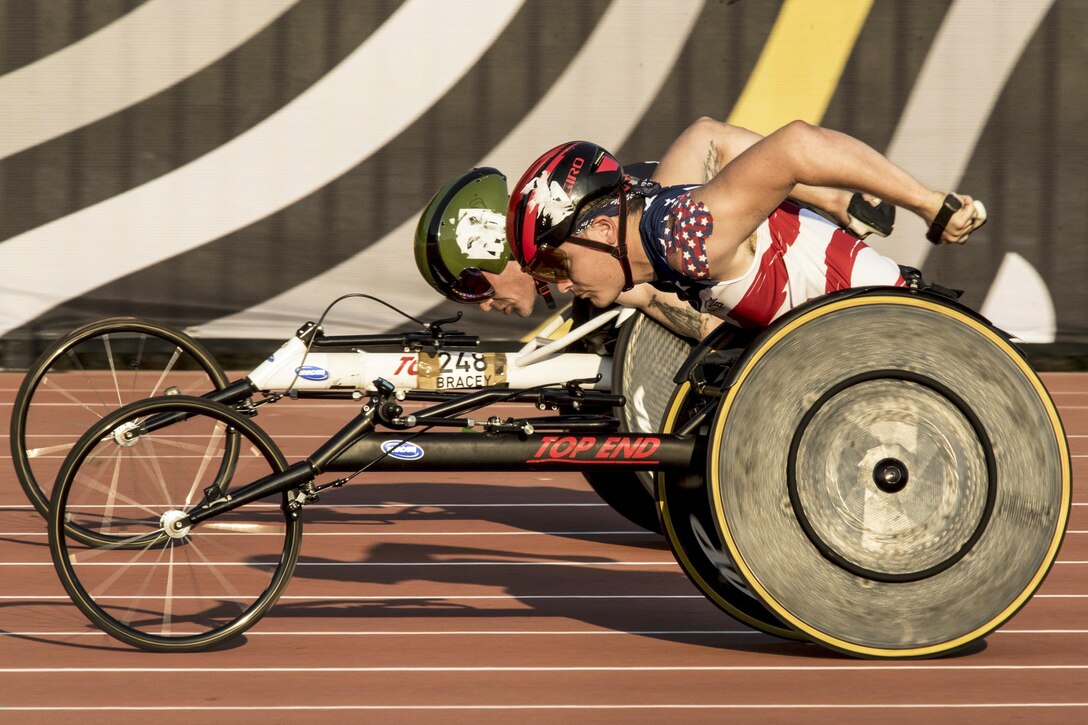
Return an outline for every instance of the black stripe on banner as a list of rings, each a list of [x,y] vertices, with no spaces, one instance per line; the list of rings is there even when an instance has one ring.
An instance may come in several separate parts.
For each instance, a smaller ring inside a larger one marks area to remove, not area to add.
[[[309,88],[375,31],[396,9],[403,0],[368,1],[365,12],[355,12],[356,5],[339,0],[302,0],[251,39],[212,65],[141,103],[41,145],[0,160],[0,241],[103,201],[159,177],[211,151],[255,125]]]
[[[658,160],[674,139],[699,116],[725,120],[745,87],[779,13],[781,2],[707,2],[698,18],[688,41],[657,97],[623,146],[615,151],[623,159]]]
[[[888,147],[922,66],[950,5],[951,0],[924,0],[917,2],[874,2],[864,24],[823,119],[820,125],[845,132],[880,150]]]
[[[780,10],[779,2],[753,2],[730,3],[711,2],[705,5],[695,23],[688,41],[658,94],[623,145],[614,151],[622,160],[657,160],[687,126],[700,116],[725,119],[746,85]],[[466,329],[488,329],[489,335],[502,339],[518,339],[550,313],[539,299],[530,324],[514,316],[504,317],[496,313],[485,313],[474,307],[437,299],[437,304],[426,312],[429,319],[450,317],[461,311]],[[557,305],[564,306],[569,300],[569,295],[556,294]],[[634,72],[628,68],[617,72]]]
[[[547,0],[531,0],[519,11],[500,38],[442,100],[377,153],[323,189],[268,218],[197,249],[105,285],[42,316],[10,336],[18,337],[29,331],[64,331],[81,321],[114,314],[137,314],[181,327],[216,319],[252,306],[320,274],[377,241],[420,210],[444,181],[470,167],[492,149],[521,121],[566,68],[609,4],[606,0],[576,3],[568,13],[557,13]],[[403,257],[390,263],[413,275],[410,239],[405,239]]]
[[[60,0],[0,0],[0,75],[4,75],[56,52],[90,35],[135,9],[146,0]]]

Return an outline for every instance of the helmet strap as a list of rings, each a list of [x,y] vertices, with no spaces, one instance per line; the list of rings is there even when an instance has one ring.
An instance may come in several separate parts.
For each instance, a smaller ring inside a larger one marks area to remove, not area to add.
[[[611,253],[619,262],[624,275],[624,285],[621,292],[630,291],[633,287],[633,277],[628,255],[626,242],[627,210],[626,192],[627,186],[624,182],[618,191],[619,199],[618,234],[616,246]]]
[[[544,299],[547,309],[552,310],[556,310],[556,305],[548,283],[538,279],[533,278],[536,288],[537,294]]]

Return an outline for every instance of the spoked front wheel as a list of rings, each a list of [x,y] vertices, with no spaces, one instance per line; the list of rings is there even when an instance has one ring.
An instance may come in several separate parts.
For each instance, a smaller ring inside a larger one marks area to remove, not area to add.
[[[51,556],[62,583],[75,604],[99,627],[121,641],[151,651],[193,651],[211,648],[243,632],[259,620],[285,588],[297,560],[301,538],[301,520],[287,508],[287,494],[251,503],[181,531],[170,525],[202,503],[212,486],[223,495],[287,467],[282,454],[267,434],[247,418],[220,404],[183,395],[142,400],[110,413],[79,439],[64,463],[54,489],[48,520]],[[229,481],[223,475],[221,463],[232,439],[242,441],[242,453]],[[88,532],[94,545],[88,546],[71,537],[74,531],[86,540]],[[174,421],[156,430],[148,421]]]
[[[200,395],[226,387],[228,379],[216,361],[199,343],[183,333],[158,324],[130,318],[112,318],[89,323],[58,340],[37,359],[24,378],[13,405],[10,439],[14,469],[29,501],[44,517],[47,513],[52,486],[64,458],[83,432],[107,413],[134,401],[166,394]]]

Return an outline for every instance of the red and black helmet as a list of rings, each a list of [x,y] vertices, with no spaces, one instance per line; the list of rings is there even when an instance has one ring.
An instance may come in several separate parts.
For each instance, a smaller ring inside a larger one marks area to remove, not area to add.
[[[541,247],[558,246],[569,238],[581,213],[592,204],[613,194],[620,195],[624,185],[624,170],[616,158],[598,145],[583,140],[561,144],[545,153],[532,164],[512,190],[507,212],[507,238],[514,256],[524,268],[530,265]]]

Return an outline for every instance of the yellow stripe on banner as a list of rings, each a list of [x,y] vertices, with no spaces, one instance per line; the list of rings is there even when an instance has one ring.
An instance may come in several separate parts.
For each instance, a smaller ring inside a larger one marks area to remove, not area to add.
[[[744,90],[727,121],[765,135],[796,119],[802,119],[815,124],[821,121],[874,0],[785,0],[775,24]],[[521,342],[529,342],[550,322],[550,318],[534,331],[522,337]],[[569,330],[569,325],[564,325],[552,339]]]
[[[753,72],[728,120],[732,124],[766,135],[794,120],[800,119],[816,124],[821,121],[849,56],[872,5],[872,0],[786,0]]]

